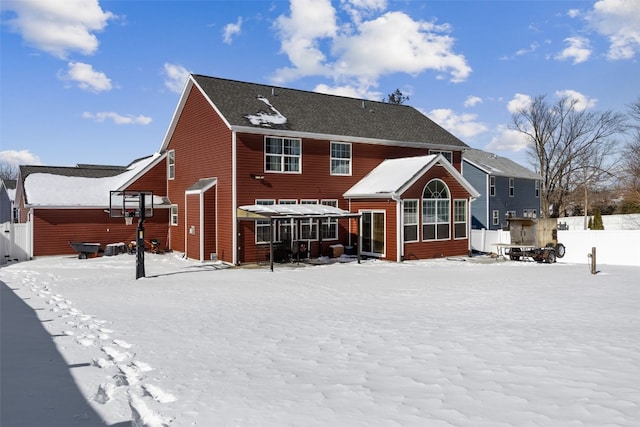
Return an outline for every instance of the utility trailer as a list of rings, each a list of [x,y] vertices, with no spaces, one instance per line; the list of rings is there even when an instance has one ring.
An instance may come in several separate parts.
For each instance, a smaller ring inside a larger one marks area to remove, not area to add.
[[[500,255],[507,257],[512,260],[532,260],[538,262],[555,263],[557,258],[562,258],[565,254],[566,249],[564,245],[557,240],[557,218],[551,218],[540,219],[534,218],[514,218],[507,218],[510,235],[510,244],[496,244],[497,248]]]

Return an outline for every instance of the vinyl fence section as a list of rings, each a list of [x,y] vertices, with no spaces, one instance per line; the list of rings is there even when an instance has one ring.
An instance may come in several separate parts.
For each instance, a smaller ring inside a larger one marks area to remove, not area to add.
[[[14,224],[7,222],[0,225],[0,265],[4,265],[11,262],[25,261],[31,259],[32,255],[31,223],[19,224]]]
[[[584,230],[570,231],[558,231],[558,240],[566,246],[566,254],[564,258],[558,260],[558,262],[579,263],[589,263],[592,248],[596,247],[596,264],[640,266],[640,230]]]
[[[640,230],[603,230],[558,230],[558,241],[566,247],[566,255],[556,261],[563,263],[582,263],[589,264],[592,248],[596,247],[596,264],[640,266]],[[471,245],[472,249],[483,252],[496,252],[496,243],[510,243],[510,235],[508,231],[472,230],[471,237]]]

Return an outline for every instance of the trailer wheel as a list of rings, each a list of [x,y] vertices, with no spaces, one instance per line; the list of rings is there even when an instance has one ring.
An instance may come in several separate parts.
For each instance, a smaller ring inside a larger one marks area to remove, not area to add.
[[[79,259],[85,259],[87,258],[87,254],[85,252],[81,252],[79,255]]]
[[[565,246],[561,243],[558,243],[556,247],[557,258],[561,258],[565,256],[566,250]]]
[[[547,263],[552,264],[556,262],[556,254],[554,250],[548,250],[547,253],[546,259]]]

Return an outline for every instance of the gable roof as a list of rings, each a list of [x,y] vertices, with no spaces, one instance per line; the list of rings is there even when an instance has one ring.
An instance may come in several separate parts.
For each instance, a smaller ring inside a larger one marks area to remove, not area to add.
[[[432,167],[437,164],[445,168],[465,189],[473,198],[481,196],[441,154],[434,155],[410,157],[385,160],[343,194],[346,199],[357,198],[386,198],[397,199],[414,183]]]
[[[0,187],[5,189],[9,198],[11,201],[15,201],[16,185],[17,181],[12,179],[0,179]]]
[[[332,95],[268,85],[238,81],[193,74],[188,81],[177,109],[160,151],[165,151],[181,110],[192,87],[197,87],[226,123],[229,129],[241,132],[268,134],[276,133],[283,136],[302,136],[324,139],[405,145],[429,146],[453,149],[463,149],[469,146],[441,127],[418,110],[410,106]]]
[[[118,190],[125,186],[158,161],[162,157],[159,153],[148,157],[136,160],[127,166],[83,165],[72,167],[38,166],[20,166],[20,176],[24,193],[25,206],[66,207],[109,207],[110,190]]]
[[[463,154],[463,160],[476,167],[489,175],[517,178],[523,178],[537,180],[542,178],[534,172],[507,158],[495,155],[495,154],[476,149],[467,149]]]

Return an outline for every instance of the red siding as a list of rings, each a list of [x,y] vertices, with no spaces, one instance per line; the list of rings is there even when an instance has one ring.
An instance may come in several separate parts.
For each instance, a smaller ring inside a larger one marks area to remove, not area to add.
[[[112,218],[102,209],[34,209],[34,256],[74,254],[74,251],[69,244],[70,241],[101,243],[101,250],[109,243],[129,242],[136,239],[136,221],[131,225],[127,226],[122,218]],[[157,239],[161,241],[160,247],[165,248],[167,241],[168,209],[159,209],[154,212],[154,217],[147,219],[144,223],[146,240]]]
[[[154,195],[159,196],[166,196],[167,191],[166,178],[166,171],[167,167],[165,158],[127,188],[127,190],[134,191],[153,191]]]
[[[209,190],[217,193],[219,209],[217,213],[220,226],[218,238],[219,246],[217,250],[219,259],[229,262],[233,261],[232,228],[232,216],[235,209],[232,205],[232,147],[231,132],[200,92],[194,87],[190,93],[178,120],[166,150],[175,150],[175,179],[168,181],[168,195],[172,203],[179,205],[178,227],[171,227],[171,248],[185,253],[185,227],[191,225],[185,219],[184,203],[186,190],[200,179],[218,177],[218,188]],[[212,237],[208,226],[205,242],[215,241],[215,233]],[[208,218],[216,214],[208,211],[214,207],[207,205],[205,211]]]
[[[200,239],[199,237],[202,230],[200,228],[200,198],[198,194],[191,194],[186,196],[186,216],[185,225],[187,228],[187,233],[186,240],[187,238],[186,253],[187,257],[198,260],[201,259],[200,248]]]

